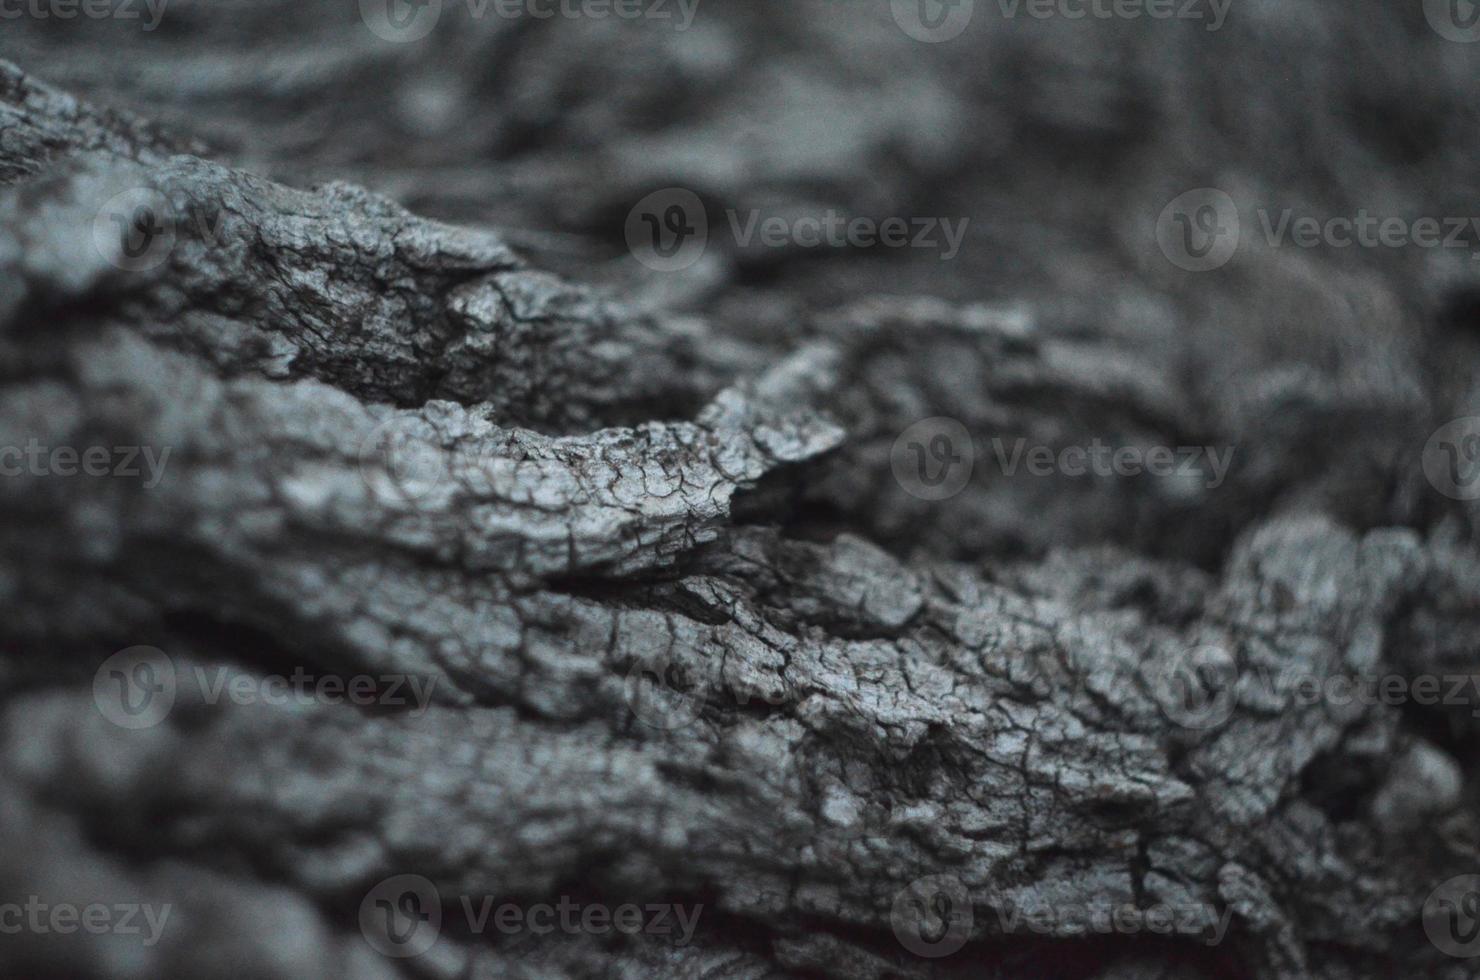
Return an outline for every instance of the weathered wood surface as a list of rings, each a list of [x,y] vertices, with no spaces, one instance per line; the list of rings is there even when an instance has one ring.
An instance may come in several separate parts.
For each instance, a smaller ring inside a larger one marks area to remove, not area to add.
[[[385,43],[345,4],[174,4],[152,32],[127,23],[4,22],[0,86],[0,446],[150,447],[157,468],[128,479],[25,473],[0,480],[0,898],[171,904],[157,944],[122,935],[6,934],[0,945],[6,975],[130,977],[1307,977],[1472,976],[1472,964],[1431,942],[1434,888],[1479,868],[1474,691],[1430,705],[1301,698],[1288,678],[1463,676],[1480,669],[1476,505],[1438,493],[1422,469],[1430,434],[1476,407],[1474,272],[1468,251],[1247,249],[1215,275],[1183,273],[1156,254],[1152,229],[1166,200],[1207,184],[1312,213],[1467,214],[1474,197],[1474,54],[1432,33],[1421,14],[1377,3],[1238,5],[1218,33],[1192,24],[1006,22],[984,10],[961,43],[922,46],[895,29],[883,4],[706,4],[687,31],[613,20],[443,19],[424,43]],[[403,873],[426,877],[455,917],[459,896],[703,905],[691,942],[648,934],[471,935],[450,926],[422,957],[383,958],[357,924],[366,891]],[[724,211],[784,208],[971,218],[961,254],[738,247]],[[1007,477],[990,441],[1224,447],[1236,453],[1224,481]],[[413,679],[429,701],[416,707],[205,703],[194,670]],[[662,275],[625,258],[621,225],[635,200],[666,185],[699,189],[720,226],[697,266]],[[912,422],[956,418],[976,438],[976,476],[950,500],[920,500],[894,478],[890,449]],[[165,651],[182,682],[162,723],[126,730],[99,711],[93,677],[108,656],[136,645]],[[1209,911],[1208,930],[1088,932],[1068,911],[1130,906]],[[109,218],[143,202],[170,216],[168,234],[139,256],[108,254]]]

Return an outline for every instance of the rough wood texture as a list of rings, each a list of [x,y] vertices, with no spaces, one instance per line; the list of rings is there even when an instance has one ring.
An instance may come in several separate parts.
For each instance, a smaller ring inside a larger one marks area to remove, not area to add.
[[[0,65],[0,446],[168,448],[157,478],[0,477],[0,899],[172,905],[157,944],[122,935],[16,933],[0,937],[0,973],[76,977],[1269,977],[1474,976],[1476,960],[1449,956],[1425,933],[1425,905],[1442,881],[1480,870],[1480,693],[1434,705],[1306,699],[1285,679],[1480,673],[1478,506],[1436,493],[1421,465],[1431,432],[1477,408],[1474,269],[1467,252],[1251,250],[1202,279],[1158,260],[1150,229],[1173,194],[1208,183],[1313,212],[1466,215],[1475,187],[1474,53],[1433,34],[1420,13],[1373,2],[1238,4],[1216,35],[1195,24],[1008,22],[983,10],[961,44],[917,45],[868,4],[713,4],[685,31],[607,20],[476,19],[452,4],[427,42],[383,43],[347,4],[173,2],[160,24],[5,22]],[[696,188],[716,207],[971,217],[961,255],[743,248],[721,233],[693,269],[664,276],[619,258],[627,208],[668,184]],[[455,919],[460,895],[518,902],[703,903],[690,943],[654,935],[477,934],[450,924],[424,956],[384,958],[357,925],[367,890],[405,873],[426,877]],[[110,654],[140,644],[166,651],[177,673],[412,678],[426,705],[229,704],[184,681],[161,724],[124,730],[97,708],[93,677]],[[991,438],[1045,443],[1232,447],[1224,481],[1074,480],[990,472]],[[891,446],[914,421],[956,418],[977,440],[978,476],[949,501],[919,500],[891,475]],[[136,261],[97,247],[119,194],[149,195],[172,215],[168,244]],[[1194,930],[1097,932],[1069,912],[1130,906],[1207,911]],[[943,933],[950,955],[920,956]]]

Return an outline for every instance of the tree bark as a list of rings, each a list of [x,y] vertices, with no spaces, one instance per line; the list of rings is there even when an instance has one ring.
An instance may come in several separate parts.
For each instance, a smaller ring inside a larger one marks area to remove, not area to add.
[[[607,262],[627,207],[661,185],[699,186],[718,209],[838,206],[860,214],[1026,204],[1032,177],[1001,193],[962,175],[987,149],[966,129],[996,111],[981,77],[954,86],[962,55],[921,53],[905,38],[785,12],[717,11],[680,46],[585,21],[557,26],[612,42],[584,63],[556,31],[508,21],[466,37],[442,24],[443,47],[379,44],[349,12],[181,4],[158,39],[66,40],[24,24],[8,52],[99,104],[0,64],[0,446],[107,447],[111,478],[23,469],[0,480],[1,880],[14,900],[171,906],[156,944],[119,934],[7,935],[0,961],[13,976],[492,977],[1358,977],[1475,975],[1435,941],[1437,888],[1480,867],[1473,689],[1429,703],[1303,695],[1364,678],[1473,677],[1480,599],[1473,505],[1437,494],[1422,472],[1425,439],[1470,402],[1472,339],[1437,322],[1421,272],[1249,258],[1201,295],[1150,272],[1097,305],[1040,244],[962,260],[1003,302],[980,302],[923,256],[899,259],[898,289],[880,289],[878,255],[750,251],[720,234],[698,267],[671,277]],[[701,906],[692,935],[476,930],[464,902],[555,903],[567,895],[589,904]],[[1180,480],[1044,478],[1003,463],[1014,445],[1084,446],[1105,444],[1229,450],[1227,475],[1199,455]],[[1088,85],[1108,106],[1092,123],[1072,116],[1073,91],[1018,109],[1056,135],[1026,153],[1078,139],[1132,168],[1139,85],[1117,75]],[[361,931],[367,894],[403,874],[430,882],[443,912],[437,944],[416,958],[384,957]],[[950,500],[921,499],[899,475],[902,432],[933,416],[962,424],[976,475]],[[158,723],[126,728],[108,710],[111,663],[168,670],[173,704]],[[373,706],[336,696],[234,703],[270,677],[365,683]],[[799,85],[832,114],[834,146],[818,153],[787,92]],[[734,132],[759,133],[748,167],[722,166]],[[1137,918],[1125,908],[1176,915],[1165,931]],[[932,180],[974,189],[920,197]]]

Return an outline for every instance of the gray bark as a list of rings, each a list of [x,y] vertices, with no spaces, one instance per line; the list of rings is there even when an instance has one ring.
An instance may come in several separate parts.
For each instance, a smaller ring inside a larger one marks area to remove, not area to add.
[[[348,6],[179,4],[156,35],[88,23],[71,36],[18,22],[0,84],[0,445],[144,447],[170,454],[158,478],[0,477],[0,898],[171,904],[157,944],[122,935],[6,935],[0,965],[13,975],[332,977],[1354,977],[1475,975],[1426,936],[1425,905],[1442,881],[1479,870],[1474,703],[1313,702],[1279,679],[1472,674],[1480,603],[1474,505],[1437,494],[1421,468],[1426,439],[1476,399],[1466,277],[1446,256],[1244,255],[1211,282],[1150,265],[1143,248],[1161,203],[1217,166],[1191,156],[1218,139],[1232,175],[1299,173],[1305,117],[1264,73],[1290,55],[1319,91],[1365,105],[1380,81],[1397,120],[1377,146],[1326,133],[1348,155],[1334,198],[1463,214],[1466,53],[1374,3],[1297,15],[1247,14],[1216,36],[995,34],[987,57],[918,45],[859,13],[819,7],[714,9],[685,35],[598,21],[443,23],[428,44],[381,44]],[[959,260],[746,250],[719,233],[703,263],[667,277],[613,259],[627,207],[666,184],[699,188],[723,210],[757,207],[973,216],[979,230]],[[659,935],[477,934],[458,925],[463,895],[531,905],[568,894],[593,902],[703,904],[691,942]],[[1000,472],[996,446],[1035,443],[1230,447],[1226,481],[1077,480]],[[427,705],[213,704],[195,678],[239,675],[414,680]],[[919,500],[893,477],[890,451],[906,427],[934,415],[958,419],[973,436],[977,476],[949,501]],[[387,959],[360,934],[361,901],[382,880],[411,873],[435,885],[449,924],[424,956]],[[132,731],[100,712],[93,678],[110,654],[138,645],[164,651],[179,683],[167,719]],[[166,203],[170,239],[155,263],[108,252],[108,218],[125,192]],[[1209,909],[1217,931],[1100,934],[1062,911],[1130,906]],[[1449,57],[1426,78],[1350,41],[1388,29],[1409,54]],[[1184,108],[1245,93],[1217,137]],[[943,929],[958,948],[937,958],[913,950]],[[1100,156],[1111,176],[1074,180],[1084,157]],[[953,899],[937,923],[932,886]]]

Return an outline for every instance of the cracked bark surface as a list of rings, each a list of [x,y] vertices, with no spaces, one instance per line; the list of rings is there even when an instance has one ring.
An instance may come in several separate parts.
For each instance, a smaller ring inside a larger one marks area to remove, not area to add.
[[[1186,32],[1166,46],[1112,24],[1097,34],[998,32],[974,49],[922,50],[876,18],[799,5],[716,8],[682,35],[599,21],[442,23],[429,45],[386,45],[332,5],[179,3],[157,38],[90,23],[69,34],[18,21],[0,53],[0,124],[0,445],[170,447],[159,481],[23,475],[0,479],[0,895],[173,905],[156,946],[117,935],[6,935],[0,965],[14,975],[333,977],[1357,977],[1475,975],[1425,937],[1425,900],[1446,878],[1480,870],[1474,705],[1309,702],[1264,678],[1480,673],[1476,506],[1435,493],[1419,459],[1432,430],[1476,402],[1470,275],[1443,256],[1245,255],[1214,283],[1153,269],[1135,235],[1191,174],[1202,120],[1224,112],[1229,179],[1277,179],[1320,146],[1307,136],[1261,164],[1255,150],[1306,125],[1260,72],[1298,55],[1312,89],[1391,118],[1375,144],[1342,132],[1337,203],[1388,194],[1431,213],[1460,213],[1475,118],[1461,106],[1468,55],[1373,2],[1249,14],[1215,42]],[[984,215],[958,266],[915,256],[757,254],[719,240],[698,267],[665,278],[611,257],[628,206],[667,183],[695,187],[722,206]],[[993,439],[1236,448],[1223,484],[982,475],[949,501],[917,500],[891,474],[891,447],[909,424],[935,415],[960,420],[986,470]],[[691,943],[650,935],[479,935],[450,925],[422,957],[383,958],[361,936],[356,915],[368,888],[402,873],[425,876],[445,899],[703,903]],[[177,674],[411,676],[429,686],[425,711],[214,702],[187,682],[161,725],[123,731],[96,708],[93,676],[110,653],[142,643],[167,652]],[[1031,928],[1023,909],[1157,904],[1212,909],[1226,935],[1098,935],[1067,919]],[[168,253],[148,268],[121,269],[95,230],[116,195],[145,190],[175,215]],[[899,935],[943,926],[904,902],[938,875],[955,882],[962,946],[947,957],[920,957]],[[1102,154],[1113,204],[1044,175]],[[1428,78],[1364,40],[1388,28],[1409,52],[1445,54]],[[1225,717],[1188,725],[1175,681],[1191,675]],[[1261,108],[1182,113],[1178,83]],[[998,184],[973,172],[1014,157],[988,133],[1014,135],[1019,163]]]

